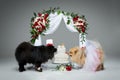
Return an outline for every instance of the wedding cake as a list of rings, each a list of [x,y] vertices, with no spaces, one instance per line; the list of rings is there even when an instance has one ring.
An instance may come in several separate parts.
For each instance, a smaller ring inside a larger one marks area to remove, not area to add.
[[[56,63],[60,63],[63,64],[64,63],[68,63],[69,61],[69,57],[66,53],[66,49],[64,45],[62,44],[63,45],[58,45],[57,49],[57,53],[54,57],[54,61],[52,62]]]

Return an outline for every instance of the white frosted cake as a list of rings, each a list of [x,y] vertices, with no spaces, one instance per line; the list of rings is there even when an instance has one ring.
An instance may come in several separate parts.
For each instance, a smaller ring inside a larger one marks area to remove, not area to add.
[[[69,57],[66,53],[66,49],[64,45],[58,45],[57,49],[57,53],[54,57],[54,63],[62,63],[60,64],[64,63],[68,63],[69,61]]]

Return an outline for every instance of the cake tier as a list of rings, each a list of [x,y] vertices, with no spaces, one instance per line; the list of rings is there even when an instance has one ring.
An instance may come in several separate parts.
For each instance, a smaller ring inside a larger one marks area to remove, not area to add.
[[[57,49],[57,53],[54,57],[54,61],[52,62],[57,63],[69,63],[69,56],[65,53],[66,51],[66,49],[64,45],[62,44],[63,45],[58,45]]]
[[[57,53],[65,53],[66,51],[66,49],[64,45],[59,45],[57,49]]]
[[[58,59],[54,60],[54,63],[64,64],[65,63],[69,63],[69,61],[64,59]]]
[[[63,53],[57,53],[54,57],[54,63],[69,63],[69,56],[67,54]]]

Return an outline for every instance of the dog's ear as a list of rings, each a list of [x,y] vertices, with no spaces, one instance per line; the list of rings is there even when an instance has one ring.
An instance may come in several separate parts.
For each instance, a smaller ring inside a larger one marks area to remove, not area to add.
[[[85,52],[85,48],[80,48],[81,52],[80,59],[80,64],[83,66],[85,63],[86,56]]]
[[[77,49],[74,51],[75,55],[78,51],[78,49]]]
[[[86,57],[85,50],[85,48],[81,48],[81,57],[79,58]]]
[[[85,53],[81,52],[83,53],[81,54],[80,59],[85,58],[86,57]]]
[[[47,46],[48,50],[51,52],[56,52],[57,50],[54,46],[50,45],[52,46]]]

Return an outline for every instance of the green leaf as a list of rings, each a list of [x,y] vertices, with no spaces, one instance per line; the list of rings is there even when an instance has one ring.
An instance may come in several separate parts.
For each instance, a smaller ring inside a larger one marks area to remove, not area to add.
[[[43,33],[40,34],[43,36],[45,36],[45,34]]]
[[[51,10],[52,13],[54,13],[54,10]]]
[[[32,17],[31,20],[32,23],[34,21],[34,17]]]
[[[33,28],[31,31],[31,34],[37,34],[37,33]]]
[[[72,11],[71,16],[74,17],[75,17],[75,15]]]
[[[67,19],[70,19],[70,17],[67,17]]]
[[[44,10],[43,10],[42,14],[43,12],[43,14],[47,12]]]
[[[49,28],[49,24],[46,24],[46,28],[48,29]]]
[[[66,14],[67,16],[71,14],[69,13],[68,11]]]
[[[33,34],[33,31],[30,31],[31,34]]]
[[[61,12],[60,9],[59,11],[57,11],[58,16]]]
[[[57,8],[53,8],[54,12],[56,9]]]
[[[35,33],[36,32],[32,30],[30,33],[34,35]]]
[[[50,14],[51,12],[51,10],[46,11],[47,14]]]
[[[65,16],[65,12],[63,11],[62,12]]]
[[[73,16],[73,12],[72,11],[71,16]]]
[[[30,25],[32,28],[33,25],[31,21]]]
[[[70,20],[67,20],[67,24],[70,24]]]
[[[34,44],[35,43],[35,39],[31,39],[31,43]]]
[[[37,14],[35,12],[33,13],[36,18],[37,16]]]

